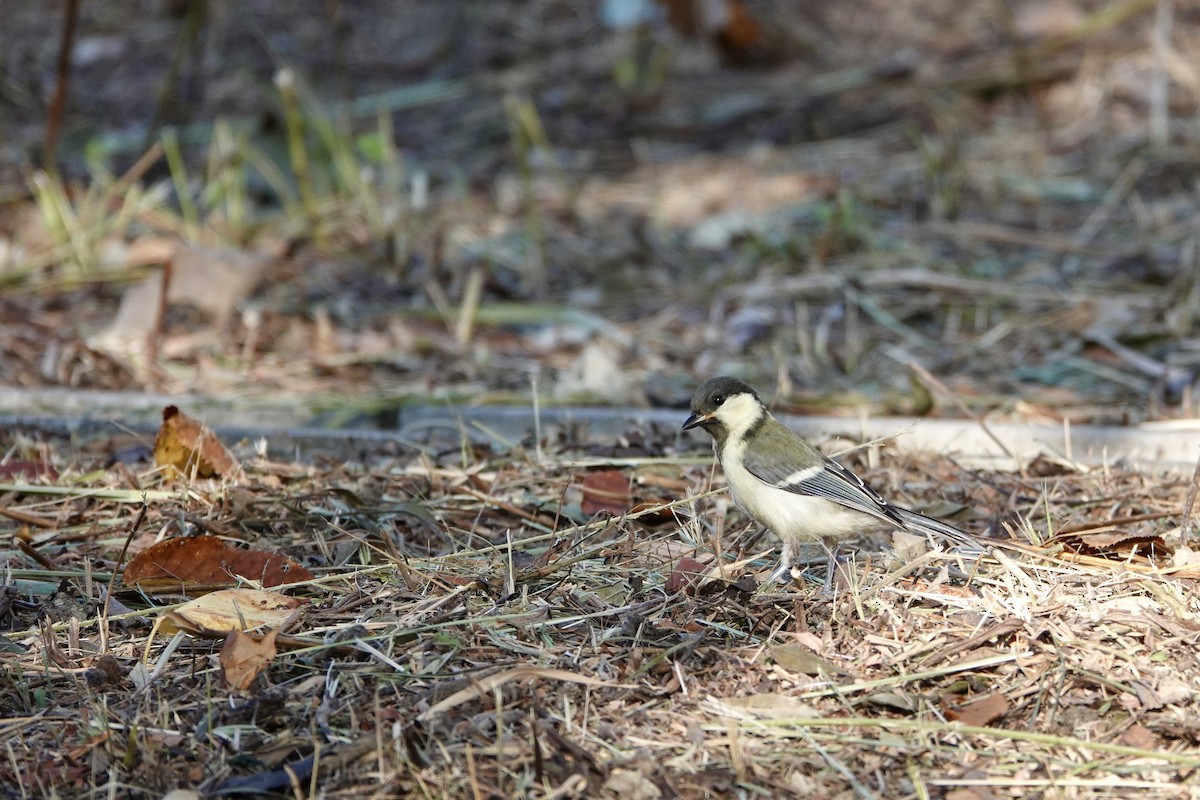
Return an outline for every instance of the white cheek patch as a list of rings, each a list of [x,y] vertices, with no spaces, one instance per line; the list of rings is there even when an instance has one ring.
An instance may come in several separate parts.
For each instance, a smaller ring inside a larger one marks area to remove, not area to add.
[[[730,397],[716,410],[715,415],[720,422],[724,425],[732,438],[739,439],[756,423],[763,412],[762,407],[751,394],[742,393]]]

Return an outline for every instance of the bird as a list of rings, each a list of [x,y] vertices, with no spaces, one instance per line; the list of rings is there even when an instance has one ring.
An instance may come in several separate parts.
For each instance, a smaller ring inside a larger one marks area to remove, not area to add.
[[[830,589],[836,541],[883,528],[942,537],[962,546],[981,547],[977,539],[945,522],[890,503],[852,471],[820,452],[770,414],[758,395],[746,382],[722,375],[705,381],[694,393],[684,431],[700,427],[713,437],[713,446],[735,503],[752,519],[778,536],[782,543],[780,564],[767,581],[773,583],[792,570],[798,546],[806,542],[823,541],[830,555],[830,566],[825,587]]]

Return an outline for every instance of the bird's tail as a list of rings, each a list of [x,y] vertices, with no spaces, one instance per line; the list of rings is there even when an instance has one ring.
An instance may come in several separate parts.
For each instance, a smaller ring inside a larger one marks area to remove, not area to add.
[[[982,551],[989,549],[976,538],[943,521],[906,509],[898,507],[894,509],[910,532],[942,537],[956,545],[963,546]]]

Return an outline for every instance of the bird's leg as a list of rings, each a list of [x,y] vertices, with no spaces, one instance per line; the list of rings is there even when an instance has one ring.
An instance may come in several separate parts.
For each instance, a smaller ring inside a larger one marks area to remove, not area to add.
[[[833,590],[834,580],[838,563],[836,554],[837,550],[837,540],[832,538],[826,537],[821,540],[822,545],[828,555],[826,575],[822,590],[823,596],[831,596],[834,594]]]
[[[780,562],[778,566],[767,579],[768,584],[777,582],[783,579],[785,575],[790,575],[791,570],[795,557],[795,552],[794,542],[789,539],[785,539],[782,544]]]

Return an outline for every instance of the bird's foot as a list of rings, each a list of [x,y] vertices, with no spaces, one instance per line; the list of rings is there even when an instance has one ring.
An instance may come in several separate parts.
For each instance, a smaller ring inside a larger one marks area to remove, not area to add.
[[[783,580],[785,575],[791,580],[795,577],[792,572],[793,566],[791,563],[781,560],[779,565],[768,577],[765,582],[766,585],[774,584]]]
[[[802,576],[805,571],[803,562],[799,564],[782,561],[765,580],[763,585],[768,586],[780,583],[790,584],[796,579]],[[831,553],[826,563],[825,577],[819,593],[820,597],[831,597],[835,594],[834,585],[838,568],[846,562],[844,558],[836,556]]]

